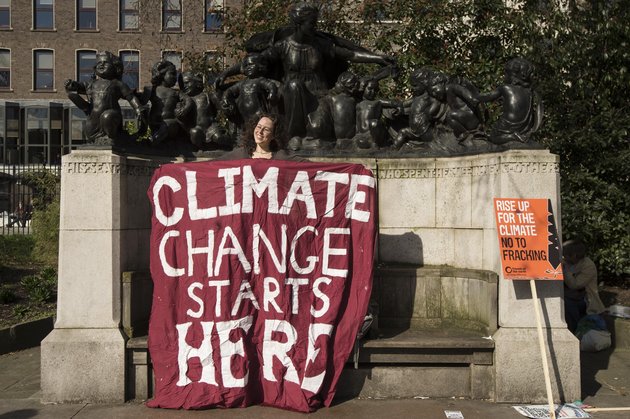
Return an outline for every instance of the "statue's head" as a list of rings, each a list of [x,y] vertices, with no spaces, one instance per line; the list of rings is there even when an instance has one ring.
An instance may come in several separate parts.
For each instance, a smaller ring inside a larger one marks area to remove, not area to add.
[[[181,82],[180,89],[186,94],[190,96],[195,96],[203,91],[203,81],[202,77],[192,72],[185,72],[181,74]]]
[[[518,57],[512,59],[506,63],[504,71],[505,71],[505,80],[507,84],[513,84],[525,87],[530,87],[534,71],[534,66],[528,61],[522,58]]]
[[[96,54],[95,74],[99,77],[110,80],[115,79],[120,79],[122,76],[124,68],[122,62],[119,57],[115,55],[108,51],[104,51]]]
[[[431,79],[433,76],[433,72],[430,68],[426,67],[422,67],[413,71],[409,77],[411,87],[414,95],[420,95],[426,92],[431,83]]]
[[[177,70],[174,64],[167,60],[163,60],[154,64],[152,68],[152,77],[151,81],[153,85],[162,85],[166,87],[172,87],[176,84],[177,80]]]
[[[246,76],[251,78],[264,76],[267,72],[268,67],[268,63],[266,57],[260,54],[256,53],[252,53],[245,57],[241,65],[241,72]]]
[[[363,89],[363,98],[367,100],[373,100],[376,96],[378,94],[379,88],[379,84],[378,80],[372,79],[368,79],[368,80],[364,82]]]
[[[303,31],[306,35],[312,35],[315,33],[316,25],[319,14],[319,10],[317,6],[308,2],[299,2],[292,7],[289,12],[289,16],[292,23]]]
[[[348,93],[353,94],[358,90],[359,84],[359,80],[357,76],[353,73],[349,71],[345,71],[339,75],[336,85],[340,91],[344,91]]]
[[[441,72],[437,71],[433,73],[433,74],[430,80],[429,92],[431,96],[439,100],[446,100],[446,85],[448,81],[448,76]]]

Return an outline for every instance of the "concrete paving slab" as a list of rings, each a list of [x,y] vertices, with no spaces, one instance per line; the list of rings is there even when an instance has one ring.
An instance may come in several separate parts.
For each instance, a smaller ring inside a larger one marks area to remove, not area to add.
[[[0,356],[0,419],[53,418],[99,419],[104,418],[137,419],[148,418],[167,419],[187,418],[281,419],[302,418],[307,415],[274,408],[257,406],[241,409],[213,409],[201,411],[150,409],[140,402],[133,402],[117,404],[42,404],[39,386],[39,360],[40,352],[39,347]],[[499,418],[503,419],[522,418],[510,405],[484,401],[456,399],[402,399],[396,400],[353,399],[349,400],[336,400],[332,407],[321,409],[309,415],[308,418],[368,418],[372,419],[411,418],[445,418],[444,410],[460,410],[465,419],[478,419]],[[594,354],[582,353],[582,374],[584,402],[595,407],[630,407],[630,351],[609,350]],[[628,411],[608,411],[591,413],[594,419],[626,419],[630,416]]]

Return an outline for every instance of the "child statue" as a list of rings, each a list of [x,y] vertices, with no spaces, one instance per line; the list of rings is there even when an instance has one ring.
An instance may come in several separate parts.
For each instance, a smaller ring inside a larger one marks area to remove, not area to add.
[[[330,148],[335,145],[342,148],[346,148],[356,134],[356,98],[359,86],[359,79],[351,72],[347,71],[340,74],[334,88],[326,95],[320,98],[317,109],[308,115],[307,134],[301,144],[301,148],[308,149]]]
[[[404,102],[405,112],[409,117],[409,126],[400,130],[393,144],[396,149],[400,149],[405,144],[412,148],[422,148],[433,139],[433,128],[436,121],[443,117],[445,113],[445,76],[435,72],[428,68],[420,68],[411,73],[410,80],[410,84],[412,89],[413,99]],[[444,96],[443,100],[440,98]]]
[[[149,125],[153,144],[158,144],[162,143],[168,139],[175,140],[182,137],[187,138],[187,133],[179,119],[184,119],[186,113],[191,111],[195,107],[190,98],[180,95],[179,91],[173,88],[177,82],[177,71],[174,64],[166,60],[162,60],[153,65],[152,70],[151,87],[145,87],[144,94],[151,103],[151,107],[149,115]]]
[[[542,105],[540,101],[536,104],[535,93],[531,87],[534,68],[530,62],[522,58],[514,58],[505,65],[505,84],[488,93],[480,94],[478,99],[484,102],[500,100],[502,104],[502,113],[499,119],[492,128],[489,137],[489,141],[495,144],[503,144],[516,141],[524,143],[529,141],[530,136],[539,128],[542,122]]]
[[[123,66],[119,57],[108,51],[96,53],[96,64],[94,68],[94,79],[88,82],[80,82],[69,79],[65,81],[64,86],[70,100],[80,109],[86,113],[87,119],[84,130],[88,142],[95,144],[110,145],[116,140],[120,138],[123,132],[123,121],[121,108],[118,103],[119,99],[126,99],[134,109],[141,124],[145,124],[143,108],[138,98],[134,95],[134,91],[122,82]],[[80,96],[85,95],[87,100]]]
[[[383,112],[383,108],[390,108],[394,109],[393,116],[403,114],[402,103],[394,100],[376,99],[379,89],[379,81],[376,79],[369,79],[363,83],[363,100],[356,105],[356,131],[355,142],[358,148],[365,149],[380,147],[384,146],[386,141],[387,135],[386,127],[382,120]]]
[[[212,149],[223,148],[229,145],[229,140],[223,129],[216,124],[217,109],[212,99],[203,89],[203,79],[199,76],[191,72],[185,72],[181,74],[180,83],[180,87],[182,94],[191,99],[190,101],[180,101],[181,109],[176,109],[176,114],[181,115],[180,119],[182,123],[188,130],[191,142],[199,149]]]
[[[356,97],[359,90],[359,80],[356,75],[351,72],[347,71],[340,74],[337,82],[330,95],[331,103],[331,112],[336,140],[354,138],[356,131],[356,106],[357,102]]]
[[[278,100],[278,87],[274,81],[265,77],[267,73],[267,60],[265,56],[257,53],[251,53],[243,61],[241,65],[241,71],[247,78],[229,87],[223,94],[222,108],[228,116],[232,116],[238,126],[242,128],[243,124],[251,119],[258,114],[271,112],[273,107]]]
[[[483,127],[484,116],[478,98],[477,100],[478,90],[469,80],[462,77],[453,77],[448,83],[446,87],[446,95],[448,107],[448,112],[446,116],[446,123],[452,130],[457,140],[460,145],[472,145],[472,140],[477,139],[485,139],[485,134]]]

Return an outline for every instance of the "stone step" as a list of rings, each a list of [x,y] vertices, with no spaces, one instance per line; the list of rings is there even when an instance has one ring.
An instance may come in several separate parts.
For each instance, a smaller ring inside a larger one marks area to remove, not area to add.
[[[423,364],[463,364],[492,365],[494,342],[491,338],[485,338],[478,333],[465,330],[441,329],[434,329],[421,330],[415,329],[401,330],[391,329],[379,331],[382,338],[362,341],[359,346],[358,362],[372,364],[400,364],[404,363]]]
[[[412,397],[416,396],[439,397],[453,396],[486,399],[493,398],[493,391],[489,383],[493,382],[493,361],[494,341],[483,337],[478,333],[466,330],[442,329],[416,330],[380,329],[378,339],[360,341],[358,347],[358,354],[351,355],[338,387],[338,397]],[[128,385],[127,398],[132,399],[146,399],[152,395],[153,376],[150,358],[147,346],[147,335],[128,339],[127,343],[128,361]]]

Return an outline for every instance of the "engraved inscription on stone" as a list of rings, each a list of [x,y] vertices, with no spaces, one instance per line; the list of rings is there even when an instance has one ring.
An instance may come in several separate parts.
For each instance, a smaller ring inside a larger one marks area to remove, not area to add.
[[[519,163],[508,163],[458,167],[435,168],[427,169],[379,169],[378,174],[379,179],[409,179],[432,178],[442,178],[471,176],[478,176],[495,175],[501,173],[559,173],[559,165],[555,162],[521,162]]]

